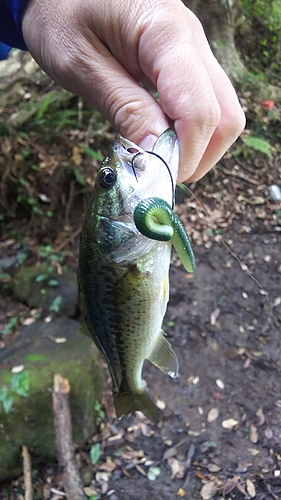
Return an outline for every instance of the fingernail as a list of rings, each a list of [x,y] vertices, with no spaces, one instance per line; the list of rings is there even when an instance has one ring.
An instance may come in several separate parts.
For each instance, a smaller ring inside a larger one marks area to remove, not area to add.
[[[150,134],[146,136],[137,144],[143,149],[146,150],[151,150],[153,146],[157,139],[157,136],[153,134]]]

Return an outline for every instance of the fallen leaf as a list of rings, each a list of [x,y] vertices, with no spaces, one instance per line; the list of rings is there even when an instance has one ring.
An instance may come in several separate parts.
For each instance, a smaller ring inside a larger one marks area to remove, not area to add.
[[[238,421],[232,418],[231,418],[223,421],[222,424],[221,424],[224,429],[231,430],[239,423]]]
[[[209,472],[217,472],[221,470],[221,466],[220,466],[216,464],[211,463],[207,465],[207,470],[208,468]]]
[[[226,481],[221,489],[221,490],[224,495],[229,493],[237,486],[238,482],[238,476],[234,476],[233,478],[230,478]]]
[[[178,473],[179,473],[180,469],[180,464],[178,460],[176,458],[172,457],[168,459],[168,463],[171,469],[171,477],[173,480]]]
[[[80,150],[78,146],[74,146],[72,150],[72,156],[71,158],[75,165],[78,166],[81,164],[82,160],[82,156],[80,152]]]
[[[217,308],[211,313],[210,318],[210,323],[213,327],[215,325],[217,320],[219,316],[221,311],[220,308]]]
[[[266,430],[265,428],[264,434],[267,439],[272,439],[273,436],[273,432],[271,428],[267,428]]]
[[[261,407],[258,411],[257,409],[256,416],[258,417],[259,421],[257,425],[260,426],[264,424],[265,422],[265,416]]]
[[[177,492],[177,496],[178,496],[182,498],[186,495],[186,493],[184,489],[183,488],[179,488]]]
[[[219,414],[219,409],[217,408],[212,408],[208,413],[207,418],[207,422],[212,422],[218,418]]]
[[[166,460],[170,458],[175,456],[177,453],[177,449],[174,447],[170,447],[172,448],[169,448],[165,451],[163,455],[163,459]]]
[[[161,471],[162,470],[158,467],[153,466],[151,467],[150,467],[147,473],[147,478],[151,481],[152,481],[156,480],[159,475],[160,475]]]
[[[67,342],[67,338],[66,337],[62,337],[60,338],[53,338],[54,342],[58,344]]]
[[[257,427],[255,425],[251,425],[250,427],[249,438],[250,441],[255,444],[256,443],[258,442],[258,434]]]
[[[36,319],[32,317],[29,317],[27,318],[22,321],[22,325],[27,326],[28,326],[36,322]]]
[[[212,481],[210,481],[203,485],[203,486],[201,489],[200,494],[203,500],[211,500],[216,494],[218,490],[214,482]]]
[[[217,378],[216,383],[217,387],[219,387],[219,389],[223,390],[225,387],[224,382],[222,380],[218,379]]]
[[[140,465],[136,464],[136,466],[135,466],[139,473],[146,477],[147,475],[145,471]]]
[[[90,458],[93,465],[96,465],[98,461],[99,461],[101,448],[100,443],[95,443],[95,444],[91,446],[90,453]]]
[[[17,365],[19,366],[15,366],[11,369],[11,373],[13,374],[16,374],[22,372],[24,369],[24,365]]]
[[[256,496],[256,492],[254,483],[249,479],[246,480],[246,485],[247,491],[250,497],[253,498]]]
[[[156,399],[155,403],[157,407],[158,408],[162,411],[164,411],[166,407],[166,403],[158,398],[154,398]]]
[[[228,397],[227,396],[219,392],[215,391],[211,393],[213,394],[212,395],[215,400],[224,400]]]
[[[105,472],[101,471],[98,471],[95,476],[96,482],[99,483],[104,482],[108,482],[110,477],[110,473]]]
[[[92,486],[86,486],[88,487],[84,487],[84,493],[85,493],[87,497],[91,497],[92,496],[94,497],[98,495],[98,491]]]

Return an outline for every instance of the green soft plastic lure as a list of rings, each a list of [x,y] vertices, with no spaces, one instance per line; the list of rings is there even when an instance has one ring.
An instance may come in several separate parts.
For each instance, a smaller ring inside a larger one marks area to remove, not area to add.
[[[143,200],[138,203],[134,211],[134,221],[137,228],[143,235],[151,239],[162,241],[171,241],[185,269],[190,273],[195,270],[195,259],[190,240],[186,232],[183,224],[178,216],[166,201],[157,197],[152,197]]]

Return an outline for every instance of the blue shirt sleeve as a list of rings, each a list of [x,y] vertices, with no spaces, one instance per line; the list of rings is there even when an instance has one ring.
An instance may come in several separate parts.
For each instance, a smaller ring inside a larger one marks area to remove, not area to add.
[[[27,50],[27,48],[23,38],[21,26],[21,19],[24,8],[28,0],[0,0],[0,60],[6,57],[11,47],[20,48],[18,49]]]

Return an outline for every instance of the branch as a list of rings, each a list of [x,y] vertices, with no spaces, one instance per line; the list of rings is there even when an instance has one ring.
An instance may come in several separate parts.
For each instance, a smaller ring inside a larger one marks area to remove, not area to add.
[[[33,500],[33,490],[32,483],[31,464],[31,460],[29,452],[27,446],[23,446],[22,448],[23,464],[24,484],[25,494],[24,499],[27,500]]]
[[[54,386],[52,398],[53,400],[53,407],[54,423],[59,464],[63,471],[63,480],[65,490],[68,500],[86,500],[87,498],[84,492],[83,486],[78,469],[75,456],[75,451],[72,436],[72,431],[71,416],[69,406],[69,400],[68,395],[70,391],[69,381],[58,374],[54,374]]]

